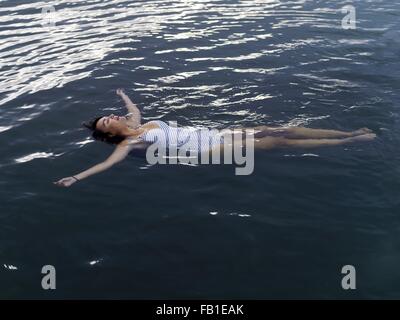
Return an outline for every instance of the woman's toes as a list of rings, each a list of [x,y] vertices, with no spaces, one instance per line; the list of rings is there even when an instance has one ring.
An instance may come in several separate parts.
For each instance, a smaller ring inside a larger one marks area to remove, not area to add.
[[[360,135],[365,134],[372,133],[372,130],[368,128],[364,127],[365,128],[361,128],[355,131],[354,130],[355,135]]]
[[[372,133],[366,133],[368,134],[364,134],[356,136],[352,138],[354,142],[355,141],[370,141],[376,138],[376,134]]]

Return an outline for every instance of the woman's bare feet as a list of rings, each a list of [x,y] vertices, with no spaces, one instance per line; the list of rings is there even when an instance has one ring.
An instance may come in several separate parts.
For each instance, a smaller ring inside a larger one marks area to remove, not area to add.
[[[372,130],[368,128],[364,127],[362,128],[361,128],[352,132],[352,136],[356,136],[361,135],[372,133]]]
[[[361,134],[353,137],[347,138],[345,139],[349,142],[356,142],[371,141],[375,139],[376,138],[376,134],[372,133],[369,133],[365,134]]]

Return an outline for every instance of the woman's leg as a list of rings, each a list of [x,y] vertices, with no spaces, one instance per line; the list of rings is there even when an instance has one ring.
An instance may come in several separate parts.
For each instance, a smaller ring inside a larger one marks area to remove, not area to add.
[[[259,127],[250,128],[255,130],[255,137],[260,138],[265,137],[271,135],[275,136],[280,135],[286,138],[291,139],[311,139],[334,138],[342,138],[353,137],[359,135],[370,133],[373,132],[367,128],[362,128],[355,131],[350,132],[334,130],[318,129],[314,129],[302,127],[279,127],[257,126]]]
[[[269,149],[285,147],[313,148],[317,147],[330,146],[341,145],[355,142],[368,141],[372,140],[377,136],[371,133],[340,139],[289,139],[281,137],[266,137],[259,139],[255,139],[254,145],[256,149]]]

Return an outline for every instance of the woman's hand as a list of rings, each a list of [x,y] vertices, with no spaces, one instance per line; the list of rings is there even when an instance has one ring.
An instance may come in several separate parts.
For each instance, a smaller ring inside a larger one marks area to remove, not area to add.
[[[116,94],[122,98],[123,96],[127,96],[126,95],[123,89],[121,88],[120,88],[116,90]]]
[[[138,128],[141,124],[141,114],[139,109],[130,99],[125,93],[123,89],[121,88],[120,88],[116,90],[116,94],[121,97],[124,102],[126,107],[130,113],[132,113],[133,117],[129,120],[133,128]]]
[[[75,183],[77,180],[75,178],[71,177],[65,177],[67,178],[63,178],[56,182],[52,182],[56,185],[62,187],[68,187]]]

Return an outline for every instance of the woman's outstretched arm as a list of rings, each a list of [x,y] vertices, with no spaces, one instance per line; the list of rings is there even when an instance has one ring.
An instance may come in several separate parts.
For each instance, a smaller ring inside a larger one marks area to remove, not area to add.
[[[74,182],[80,181],[88,177],[106,170],[113,166],[115,164],[123,160],[128,154],[131,149],[130,145],[125,144],[121,144],[116,147],[113,153],[104,161],[88,169],[73,176],[63,178],[56,182],[53,183],[59,186],[66,187],[71,186]]]
[[[140,111],[136,105],[130,99],[124,92],[123,89],[117,89],[116,93],[122,98],[129,112],[132,113],[132,117],[130,119],[131,125],[135,128],[139,127],[141,124],[141,115]]]

